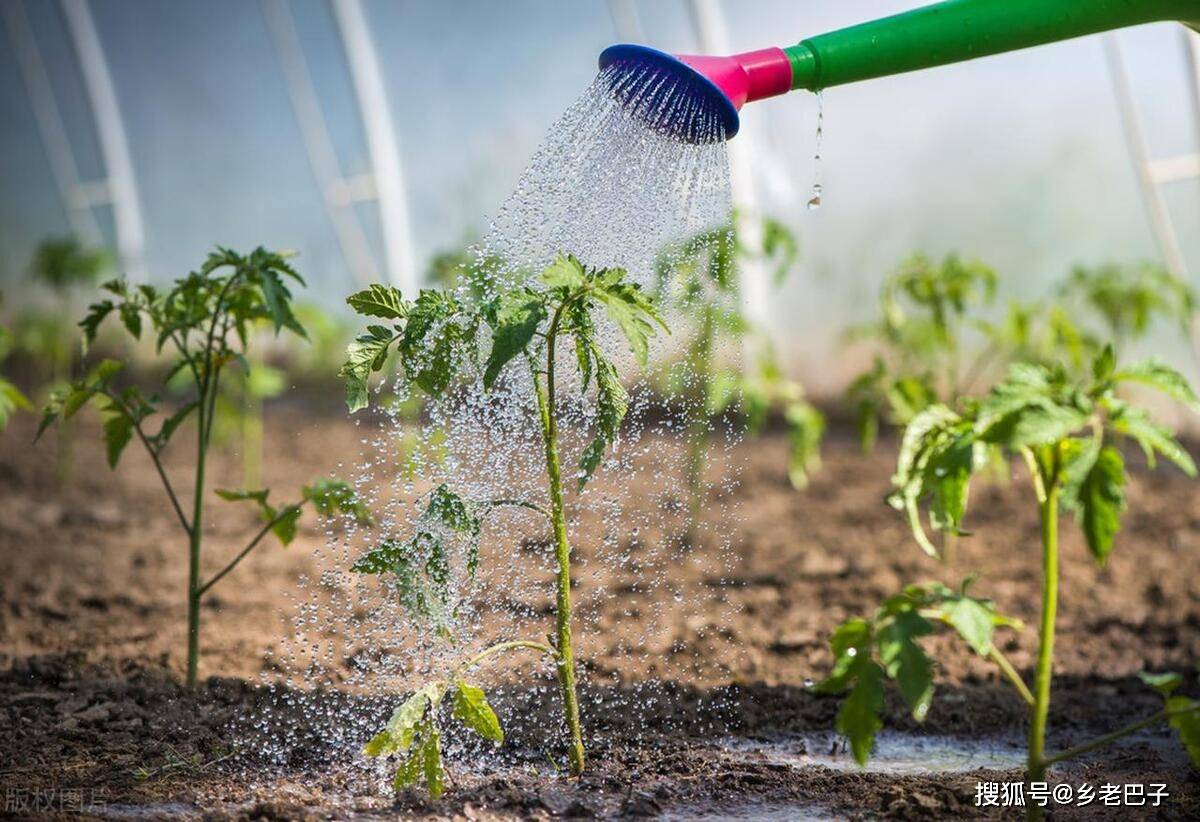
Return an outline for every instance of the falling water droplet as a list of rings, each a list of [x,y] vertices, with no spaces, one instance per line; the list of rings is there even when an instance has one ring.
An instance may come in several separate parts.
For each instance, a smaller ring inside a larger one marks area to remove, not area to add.
[[[804,678],[803,684],[805,688],[812,688],[815,684],[813,679],[809,678]]]
[[[806,204],[807,210],[815,210],[821,207],[823,188],[821,181],[821,172],[823,129],[823,91],[816,91],[817,105],[817,121],[815,139],[814,166],[814,180],[811,197]]]

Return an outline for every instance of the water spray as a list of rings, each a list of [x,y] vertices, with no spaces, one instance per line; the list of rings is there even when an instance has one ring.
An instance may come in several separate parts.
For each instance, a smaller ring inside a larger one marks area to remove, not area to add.
[[[619,44],[603,50],[598,61],[616,99],[656,129],[689,144],[730,138],[739,131],[739,112],[744,104],[799,89],[815,91],[843,84],[922,69],[1146,23],[1173,20],[1200,29],[1200,0],[949,0],[809,38],[784,48],[774,47],[729,56],[673,55],[643,45]]]

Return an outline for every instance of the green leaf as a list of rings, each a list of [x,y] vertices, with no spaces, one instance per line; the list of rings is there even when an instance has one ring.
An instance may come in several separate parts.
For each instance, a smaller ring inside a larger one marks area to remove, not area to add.
[[[388,319],[404,319],[408,313],[408,306],[399,290],[393,287],[379,284],[371,284],[368,288],[351,295],[345,301],[357,314]]]
[[[483,379],[484,390],[491,389],[504,366],[515,357],[524,352],[541,324],[546,318],[546,305],[542,296],[527,289],[519,289],[500,295],[488,310],[488,320],[493,330],[492,349],[486,364]]]
[[[453,321],[460,309],[451,294],[423,289],[410,310],[400,343],[401,356],[407,376],[428,394],[438,396],[448,387],[458,373],[460,355],[459,346],[464,341],[465,330]]]
[[[379,732],[368,741],[364,747],[362,752],[364,756],[373,758],[381,756],[395,749],[392,738],[389,732],[385,730]]]
[[[558,254],[555,259],[541,274],[541,281],[550,288],[560,288],[573,291],[586,285],[586,281],[584,269],[580,261],[572,255],[566,255]]]
[[[440,746],[440,735],[437,729],[431,723],[427,723],[427,727],[422,731],[422,754],[424,774],[427,788],[431,797],[438,800],[444,791],[444,772]]]
[[[132,337],[140,340],[142,328],[142,320],[139,308],[135,303],[125,302],[120,305],[119,311],[121,322]]]
[[[945,603],[942,608],[946,620],[978,655],[985,657],[990,654],[993,646],[993,636],[996,619],[994,607],[970,597],[962,596]]]
[[[1095,463],[1080,485],[1076,510],[1077,520],[1084,534],[1089,549],[1098,564],[1104,565],[1112,548],[1114,538],[1120,527],[1120,516],[1125,506],[1124,486],[1126,481],[1123,460],[1119,452],[1110,446],[1106,446],[1100,451]]]
[[[376,547],[358,558],[351,566],[351,571],[355,573],[372,574],[380,574],[390,572],[406,559],[405,544],[397,540],[389,539],[383,541]]]
[[[1150,359],[1128,365],[1115,372],[1112,376],[1113,382],[1133,382],[1143,384],[1155,389],[1195,409],[1200,409],[1200,399],[1182,374],[1173,368],[1158,360]]]
[[[849,739],[853,756],[860,765],[865,765],[870,757],[876,733],[882,728],[881,714],[884,706],[882,682],[883,672],[879,665],[864,655],[855,660],[852,672],[856,684],[842,703],[835,721],[835,730]]]
[[[603,458],[604,451],[616,437],[627,410],[627,395],[614,366],[600,352],[598,348],[593,350],[597,391],[596,435],[581,455],[578,485],[580,491],[584,488]]]
[[[1169,698],[1173,692],[1183,683],[1183,678],[1178,672],[1152,673],[1143,671],[1138,674],[1141,681],[1156,691],[1165,698]]]
[[[198,400],[192,400],[182,406],[171,415],[165,419],[159,431],[154,438],[155,447],[160,450],[168,443],[179,426],[199,405]]]
[[[28,410],[31,406],[29,401],[15,385],[0,376],[0,432],[5,428],[12,413],[18,410]]]
[[[227,501],[253,501],[262,506],[267,505],[267,498],[269,494],[269,489],[247,490],[239,489],[235,490],[229,489],[216,489],[215,492],[219,497]]]
[[[1150,466],[1154,468],[1155,454],[1160,454],[1172,462],[1188,476],[1196,476],[1197,470],[1194,460],[1178,441],[1170,429],[1152,422],[1147,412],[1142,409],[1125,406],[1118,406],[1118,412],[1111,418],[1111,426],[1114,431],[1133,438],[1142,449]]]
[[[369,326],[367,330],[361,334],[348,346],[346,362],[340,367],[339,374],[345,379],[347,409],[352,413],[369,405],[369,377],[372,372],[380,370],[385,362],[389,347],[398,337],[388,329],[381,326]]]
[[[110,300],[103,300],[89,306],[88,313],[78,324],[83,330],[83,353],[86,354],[89,347],[95,340],[100,325],[115,308],[114,303]]]
[[[666,326],[654,305],[652,298],[643,292],[637,284],[623,281],[626,272],[622,269],[607,269],[595,275],[613,281],[595,295],[604,305],[608,316],[618,327],[628,342],[640,365],[645,367],[648,359],[648,339],[656,333],[655,323],[665,331]]]
[[[889,677],[896,680],[914,718],[919,722],[924,719],[933,696],[933,679],[932,662],[915,640],[932,632],[932,625],[914,611],[906,610],[897,614],[876,632],[881,661]]]
[[[424,518],[440,522],[452,530],[461,533],[478,535],[482,525],[480,517],[476,514],[473,506],[443,483],[433,490],[424,513]]]
[[[298,506],[292,505],[286,507],[280,512],[270,517],[274,521],[270,528],[272,532],[284,546],[289,545],[295,538],[298,528],[298,520],[301,514],[301,510]]]
[[[984,426],[979,435],[981,441],[1003,445],[1013,450],[1028,446],[1045,445],[1055,443],[1078,431],[1087,422],[1087,415],[1075,408],[1044,399],[1034,399]]]
[[[119,461],[121,454],[132,438],[134,429],[134,421],[114,401],[109,401],[101,411],[104,417],[103,426],[103,431],[106,447],[106,457],[110,468],[115,468]]]
[[[849,685],[859,659],[869,653],[873,636],[871,624],[865,619],[854,617],[842,623],[831,636],[830,645],[835,659],[834,668],[828,676],[815,686],[814,690],[819,693],[835,694],[843,692]]]
[[[284,285],[277,271],[272,268],[261,268],[260,273],[260,285],[265,305],[276,333],[284,326],[302,338],[307,339],[307,333],[295,318],[290,305],[292,297],[290,290]]]
[[[393,789],[398,792],[417,784],[423,773],[424,762],[423,751],[418,749],[413,751],[402,763],[396,772],[393,782]]]
[[[407,700],[394,710],[384,730],[374,736],[363,749],[364,755],[370,757],[386,756],[398,750],[404,752],[408,751],[411,746],[419,725],[425,716],[427,709],[435,705],[440,699],[440,685],[436,683],[429,683],[411,694]]]
[[[1114,373],[1116,365],[1116,356],[1112,345],[1108,344],[1104,348],[1095,358],[1092,365],[1093,377],[1096,382],[1103,382],[1111,378]]]
[[[339,513],[349,515],[359,524],[371,524],[372,518],[370,511],[347,482],[336,477],[317,479],[313,484],[302,487],[302,497],[311,503],[318,514],[323,517],[329,517]]]
[[[504,736],[496,714],[488,702],[483,690],[460,680],[454,697],[454,716],[466,726],[484,738],[497,743],[502,743]]]
[[[1169,719],[1169,726],[1176,730],[1181,743],[1187,752],[1193,769],[1200,770],[1200,702],[1177,696],[1167,699],[1165,708],[1172,713]]]
[[[821,465],[820,446],[826,425],[824,417],[815,407],[804,401],[789,402],[784,414],[788,427],[788,437],[790,446],[788,467],[789,479],[794,488],[801,489],[807,487],[811,473]]]

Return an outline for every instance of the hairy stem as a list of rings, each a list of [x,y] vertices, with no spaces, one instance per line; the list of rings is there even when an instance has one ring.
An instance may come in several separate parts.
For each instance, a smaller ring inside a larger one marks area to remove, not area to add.
[[[1165,708],[1142,720],[1127,725],[1115,731],[1090,741],[1045,758],[1043,764],[1047,766],[1077,757],[1089,752],[1106,746],[1124,737],[1132,734],[1142,729],[1167,720],[1172,716],[1200,711],[1200,704],[1185,709],[1174,711],[1169,711]]]
[[[1026,684],[1007,658],[993,645],[988,658],[995,663],[1005,677],[1014,687],[1029,707],[1034,707],[1036,700]]]
[[[535,379],[544,444],[549,487],[550,511],[555,540],[555,554],[558,567],[557,580],[556,615],[558,673],[569,734],[569,760],[571,775],[578,775],[583,772],[585,761],[576,691],[576,675],[572,643],[570,585],[570,552],[564,510],[561,471],[558,449],[555,391],[555,341],[563,309],[561,306],[555,314],[547,335],[547,364],[545,385]]]
[[[119,407],[128,419],[132,421],[134,430],[152,461],[176,514],[181,526],[190,537],[192,529],[186,517],[173,487],[166,474],[157,450],[152,444],[142,428],[141,423],[134,415],[118,394],[110,390],[104,390],[105,395]]]
[[[1044,756],[1045,735],[1050,699],[1058,588],[1058,490],[1056,480],[1050,479],[1043,482],[1044,498],[1039,504],[1043,553],[1043,592],[1038,654],[1027,756],[1028,781],[1044,781],[1047,763]],[[1027,813],[1028,819],[1041,819],[1041,807],[1031,805]]]

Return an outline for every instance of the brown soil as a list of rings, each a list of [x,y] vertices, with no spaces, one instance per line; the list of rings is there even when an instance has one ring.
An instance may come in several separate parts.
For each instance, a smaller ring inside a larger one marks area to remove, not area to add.
[[[30,449],[31,422],[21,418],[0,439],[0,786],[15,816],[103,801],[109,814],[150,803],[150,817],[211,810],[218,816],[277,818],[387,814],[494,816],[656,815],[676,808],[750,816],[790,808],[876,818],[975,816],[975,782],[1019,780],[1019,773],[909,776],[786,766],[729,752],[717,743],[724,735],[768,739],[830,728],[838,702],[803,689],[830,666],[827,635],[845,616],[866,611],[905,583],[981,572],[977,591],[995,599],[1003,612],[1033,623],[1039,611],[1037,525],[1023,477],[979,485],[952,569],[922,556],[896,513],[882,503],[895,457],[892,442],[865,458],[837,428],[825,449],[825,466],[803,495],[791,490],[782,470],[785,442],[776,434],[736,446],[724,461],[744,465],[737,495],[742,524],[729,553],[701,538],[687,561],[666,568],[671,585],[637,586],[646,567],[580,574],[581,620],[600,629],[581,633],[579,653],[587,668],[583,710],[591,760],[588,774],[577,782],[556,776],[548,753],[557,751],[554,689],[507,685],[495,700],[508,734],[502,759],[473,750],[450,750],[453,784],[439,803],[410,792],[393,799],[379,773],[364,769],[333,717],[385,713],[395,701],[343,687],[296,694],[276,671],[294,628],[296,581],[321,571],[316,552],[325,534],[306,518],[292,547],[258,549],[205,606],[201,674],[208,679],[195,695],[182,690],[184,547],[149,462],[132,448],[118,472],[108,472],[91,422],[79,426],[75,478],[63,488],[55,479],[54,441]],[[1158,707],[1134,675],[1141,670],[1191,670],[1200,656],[1200,486],[1168,468],[1134,471],[1125,527],[1107,569],[1096,569],[1071,525],[1065,522],[1052,747],[1069,745],[1139,718]],[[927,643],[938,664],[939,693],[924,725],[916,726],[890,694],[888,727],[930,734],[1019,737],[1025,724],[1022,706],[989,667],[946,636]],[[357,454],[363,430],[339,417],[279,408],[270,420],[267,479],[281,500],[310,477],[337,470],[337,454]],[[1165,746],[1166,730],[1157,729],[1059,774],[1069,782],[1168,782],[1171,800],[1146,816],[1193,819],[1200,810],[1200,780]],[[253,524],[251,514],[212,513],[205,572],[217,570]],[[1032,670],[1036,636],[1029,629],[1005,639],[1004,650],[1022,673]],[[576,538],[578,561],[587,569],[595,534],[586,518]],[[236,485],[236,462],[221,455],[213,483]],[[683,525],[669,520],[637,539],[650,544]],[[1092,807],[1084,815],[1129,818],[1136,809]],[[184,488],[183,464],[167,464]]]

